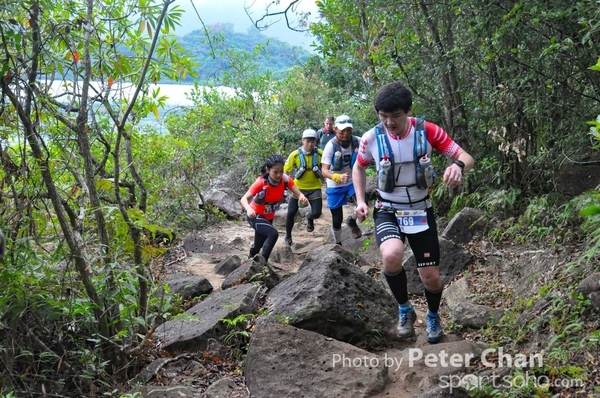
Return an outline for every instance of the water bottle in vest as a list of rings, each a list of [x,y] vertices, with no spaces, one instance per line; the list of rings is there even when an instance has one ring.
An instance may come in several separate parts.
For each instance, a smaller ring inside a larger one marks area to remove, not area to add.
[[[265,202],[265,200],[266,190],[264,189],[262,190],[254,196],[253,201],[257,204],[264,204]]]
[[[319,178],[323,178],[323,173],[321,172],[321,168],[318,166],[313,166],[313,171]]]
[[[434,174],[432,165],[430,157],[426,154],[419,159],[419,163],[420,167],[417,173],[417,184],[418,188],[423,189],[428,188],[433,185],[433,180]]]
[[[294,176],[294,179],[300,179],[304,173],[306,169],[304,168],[306,167],[300,167],[296,172]]]
[[[387,156],[384,156],[379,165],[378,175],[377,182],[377,187],[379,190],[386,191],[386,185],[391,165],[391,162]]]
[[[334,155],[333,168],[335,170],[340,170],[342,169],[341,158],[342,155],[340,151],[336,151]]]
[[[318,178],[323,178],[323,176],[320,167],[318,165],[314,165],[312,171],[316,174]]]

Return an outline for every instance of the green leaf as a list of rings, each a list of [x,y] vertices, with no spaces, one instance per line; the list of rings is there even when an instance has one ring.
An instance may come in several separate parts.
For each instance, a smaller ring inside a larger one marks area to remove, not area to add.
[[[96,189],[99,190],[106,190],[108,191],[112,189],[113,185],[113,181],[109,179],[100,179],[96,181]]]
[[[590,204],[580,210],[580,214],[583,216],[591,216],[596,214],[600,214],[600,205],[596,204]]]
[[[169,231],[157,225],[146,223],[142,223],[144,228],[151,232],[153,237],[154,238],[157,231],[161,231],[165,233],[170,238],[168,239],[172,240],[172,233]]]

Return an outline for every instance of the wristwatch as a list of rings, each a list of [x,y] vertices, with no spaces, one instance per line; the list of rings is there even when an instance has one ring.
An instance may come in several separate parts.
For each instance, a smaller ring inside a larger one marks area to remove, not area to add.
[[[452,163],[457,165],[461,168],[461,172],[464,172],[464,168],[465,166],[464,162],[461,161],[457,159]]]

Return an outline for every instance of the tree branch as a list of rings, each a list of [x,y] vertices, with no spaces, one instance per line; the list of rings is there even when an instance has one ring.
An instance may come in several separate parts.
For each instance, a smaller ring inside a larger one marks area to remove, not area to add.
[[[272,0],[265,8],[264,15],[255,21],[251,15],[250,9],[254,6],[255,2],[251,5],[247,7],[244,7],[246,13],[253,24],[259,31],[263,31],[273,24],[279,21],[281,19],[278,19],[270,24],[267,19],[278,16],[284,16],[286,23],[286,25],[290,30],[298,32],[304,32],[308,31],[308,26],[306,22],[306,14],[302,16],[295,26],[291,25],[288,12],[296,12],[297,6],[301,0],[291,0],[284,10],[280,11],[271,12],[270,9],[274,4],[279,4]]]

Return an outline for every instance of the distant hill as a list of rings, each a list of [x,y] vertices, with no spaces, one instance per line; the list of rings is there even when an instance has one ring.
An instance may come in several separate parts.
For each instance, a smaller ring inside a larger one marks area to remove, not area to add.
[[[251,28],[245,33],[235,32],[233,24],[228,23],[209,26],[211,33],[219,35],[216,40],[212,39],[212,51],[204,30],[195,30],[184,36],[178,38],[179,43],[190,53],[195,57],[200,66],[197,71],[198,75],[196,79],[188,77],[184,82],[190,82],[197,80],[201,83],[219,83],[223,72],[231,70],[231,61],[224,54],[224,49],[231,49],[250,55],[258,44],[265,46],[265,50],[261,52],[259,56],[252,58],[257,64],[259,73],[263,73],[269,70],[276,76],[281,75],[290,68],[305,63],[311,54],[300,46],[292,46],[282,41],[264,36],[258,30]]]

